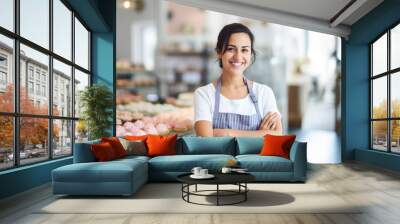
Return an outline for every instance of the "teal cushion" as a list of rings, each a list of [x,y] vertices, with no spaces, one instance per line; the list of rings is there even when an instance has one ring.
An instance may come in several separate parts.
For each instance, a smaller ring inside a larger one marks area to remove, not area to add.
[[[73,160],[74,163],[80,163],[91,162],[95,162],[96,160],[91,150],[91,145],[94,144],[99,144],[100,142],[100,140],[93,140],[91,141],[83,142],[79,143],[75,143],[74,147]]]
[[[112,161],[124,161],[128,162],[137,160],[141,161],[146,162],[151,158],[146,156],[128,155],[130,156],[126,156],[122,158],[115,160]]]
[[[234,155],[235,151],[235,139],[232,137],[182,137],[182,147],[176,149],[181,150],[178,154],[194,155],[203,154],[219,154]]]
[[[132,176],[137,172],[147,172],[147,166],[146,162],[139,160],[133,160],[129,161],[119,160],[114,161],[102,162],[80,163],[72,164],[60,167],[52,171],[53,181],[64,182],[128,182],[132,181]]]
[[[272,156],[249,155],[239,155],[235,157],[238,160],[240,167],[249,169],[248,170],[248,171],[253,172],[293,172],[293,163],[292,161],[282,157]]]
[[[258,154],[260,153],[263,146],[263,142],[264,138],[262,137],[237,137],[236,140],[237,142],[236,155],[253,154]]]
[[[174,172],[190,172],[193,167],[202,167],[208,169],[213,172],[219,171],[225,164],[226,166],[227,161],[231,159],[236,159],[230,155],[218,155],[212,154],[214,155],[183,155],[165,156],[161,156],[155,157],[149,160],[149,170],[152,172],[158,171],[167,172],[173,171]]]

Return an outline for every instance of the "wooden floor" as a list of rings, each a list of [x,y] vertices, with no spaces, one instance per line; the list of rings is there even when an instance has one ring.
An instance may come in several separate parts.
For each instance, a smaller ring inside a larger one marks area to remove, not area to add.
[[[248,224],[257,223],[302,223],[306,224],[319,223],[363,223],[396,224],[400,223],[400,174],[391,172],[357,163],[346,163],[337,165],[310,165],[308,182],[318,184],[333,192],[350,203],[354,201],[366,204],[361,213],[351,214],[240,214],[127,214],[37,214],[32,212],[53,200],[49,184],[0,202],[0,223],[27,223],[31,224],[70,223],[85,223],[126,224],[130,223],[145,224],[169,223],[174,224],[184,223],[213,224],[225,223],[230,224],[244,223]]]

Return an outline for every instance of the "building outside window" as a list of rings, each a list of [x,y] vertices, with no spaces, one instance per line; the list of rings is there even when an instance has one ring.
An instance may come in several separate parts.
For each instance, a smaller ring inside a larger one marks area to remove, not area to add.
[[[3,54],[0,54],[0,67],[6,68],[7,66],[7,56]]]
[[[34,85],[32,81],[29,81],[28,84],[28,90],[29,94],[34,94]]]
[[[36,84],[36,95],[38,95],[39,96],[41,92],[40,91],[40,84]]]
[[[45,83],[46,81],[46,74],[44,73],[43,72],[41,78],[42,76],[42,83]]]
[[[3,91],[5,90],[7,83],[7,56],[3,54],[0,54],[0,87],[2,90]]]
[[[32,66],[29,66],[28,75],[30,80],[33,80],[34,78],[34,70]]]
[[[42,85],[42,96],[44,96],[45,98],[46,94],[46,86]]]
[[[36,72],[36,80],[39,81],[40,81],[40,70],[37,69]]]

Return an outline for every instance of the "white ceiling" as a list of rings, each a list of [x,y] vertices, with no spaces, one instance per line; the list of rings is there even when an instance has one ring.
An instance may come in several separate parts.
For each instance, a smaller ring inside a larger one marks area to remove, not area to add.
[[[241,3],[263,8],[267,8],[289,13],[301,15],[330,21],[329,20],[352,0],[252,0],[248,1],[238,0],[225,0],[229,2]]]
[[[363,16],[384,1],[382,0],[246,0],[169,0],[171,1],[195,7],[221,12],[265,21],[304,29],[314,31],[326,33],[344,37],[349,37],[351,30],[351,26]],[[348,5],[346,10],[339,12]]]

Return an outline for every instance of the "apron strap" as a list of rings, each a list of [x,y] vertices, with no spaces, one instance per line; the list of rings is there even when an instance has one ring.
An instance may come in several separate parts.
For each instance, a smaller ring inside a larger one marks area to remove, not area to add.
[[[221,87],[221,80],[220,77],[217,81],[217,83],[215,95],[215,104],[213,114],[213,121],[217,116],[217,115],[219,112],[220,97]]]
[[[251,100],[255,107],[257,115],[261,120],[262,118],[258,105],[258,102],[256,97],[252,89],[251,87],[250,89],[248,82],[246,81],[248,80],[243,77],[243,81],[246,86],[247,90]],[[221,87],[221,79],[220,77],[217,81],[216,91],[215,96],[215,107],[213,113],[213,121],[219,112],[220,99]]]
[[[251,100],[253,103],[255,107],[256,111],[257,114],[260,119],[262,119],[262,118],[258,105],[258,101],[252,89],[251,87],[250,89],[248,82],[246,81],[248,80],[243,77],[243,81],[247,88],[249,96],[250,96]]]

